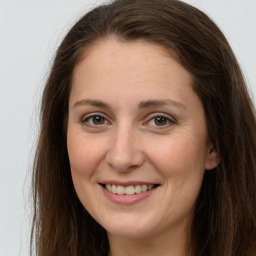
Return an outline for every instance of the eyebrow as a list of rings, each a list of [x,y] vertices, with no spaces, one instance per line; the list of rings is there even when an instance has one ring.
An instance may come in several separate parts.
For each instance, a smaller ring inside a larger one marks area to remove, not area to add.
[[[186,110],[188,109],[184,106],[186,105],[180,104],[182,103],[169,99],[165,99],[167,100],[152,100],[144,101],[140,102],[139,107],[140,108],[145,108],[158,107],[162,107],[170,105]]]
[[[76,108],[80,106],[89,105],[102,108],[106,108],[110,109],[110,105],[109,105],[106,103],[100,100],[84,99],[82,100],[81,100],[77,102],[73,105],[73,108]]]
[[[151,100],[143,101],[139,103],[138,108],[141,109],[156,107],[162,107],[170,105],[187,110],[187,109],[184,105],[179,102],[169,99],[165,99],[167,100]],[[82,99],[84,100],[77,101],[73,106],[73,108],[76,108],[80,106],[89,105],[101,108],[104,108],[111,109],[110,105],[100,100],[92,99]]]

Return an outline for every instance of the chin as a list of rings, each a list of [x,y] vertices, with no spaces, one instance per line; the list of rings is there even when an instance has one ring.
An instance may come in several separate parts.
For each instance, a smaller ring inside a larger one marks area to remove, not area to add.
[[[134,238],[138,239],[139,238],[144,238],[150,236],[154,234],[157,228],[156,225],[151,225],[155,222],[151,221],[148,223],[143,223],[137,220],[136,221],[132,221],[132,220],[124,222],[121,218],[120,221],[110,222],[107,223],[109,224],[104,225],[104,222],[102,226],[104,227],[108,234],[114,236],[130,238],[130,239]]]
[[[131,230],[134,229],[130,227],[128,231],[128,229],[124,230],[117,229],[112,228],[109,230],[107,230],[108,235],[130,239],[142,239],[147,237],[151,235],[150,232],[145,231],[147,230]]]

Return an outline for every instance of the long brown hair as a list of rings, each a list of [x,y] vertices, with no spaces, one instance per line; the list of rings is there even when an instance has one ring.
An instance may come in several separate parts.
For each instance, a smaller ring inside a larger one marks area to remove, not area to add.
[[[177,0],[116,0],[109,4],[98,7],[81,18],[70,30],[59,47],[42,97],[40,134],[34,164],[33,180],[34,216],[31,238],[37,256],[62,256],[107,255],[109,247],[106,232],[86,211],[76,195],[72,182],[66,142],[66,132],[69,94],[72,81],[72,73],[75,66],[84,50],[97,41],[112,36],[127,42],[141,39],[161,45],[175,53],[179,61],[193,75],[193,88],[203,103],[209,135],[220,157],[220,164],[214,170],[206,171],[196,207],[192,233],[195,255],[220,256],[253,256],[256,251],[256,124],[255,111],[238,64],[229,44],[220,30],[204,13],[189,5]]]

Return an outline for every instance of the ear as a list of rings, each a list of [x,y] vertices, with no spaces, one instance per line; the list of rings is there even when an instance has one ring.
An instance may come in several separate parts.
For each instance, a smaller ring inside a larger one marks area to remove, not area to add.
[[[220,157],[218,153],[213,145],[214,144],[210,144],[208,148],[208,150],[206,158],[205,166],[205,170],[211,170],[217,167],[220,162]]]

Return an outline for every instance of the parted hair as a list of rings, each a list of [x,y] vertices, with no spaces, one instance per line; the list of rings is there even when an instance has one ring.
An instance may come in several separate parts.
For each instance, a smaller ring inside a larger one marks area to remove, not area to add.
[[[92,10],[77,21],[64,38],[58,49],[47,81],[44,89],[41,103],[40,132],[34,161],[32,182],[34,215],[31,236],[31,256],[106,256],[109,249],[106,231],[90,216],[77,197],[73,186],[67,149],[66,133],[67,127],[69,93],[72,85],[73,70],[85,50],[96,42],[111,37],[124,42],[143,40],[160,45],[174,53],[177,59],[193,77],[193,88],[203,104],[209,136],[220,158],[220,163],[215,169],[206,171],[196,205],[190,244],[193,248],[192,256],[256,256],[256,123],[255,110],[238,63],[224,35],[211,19],[198,9],[178,0],[116,0]]]

